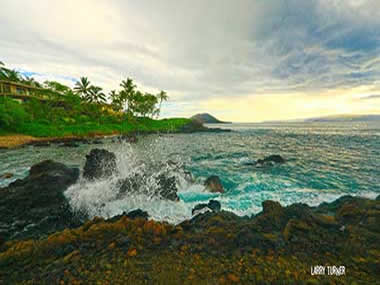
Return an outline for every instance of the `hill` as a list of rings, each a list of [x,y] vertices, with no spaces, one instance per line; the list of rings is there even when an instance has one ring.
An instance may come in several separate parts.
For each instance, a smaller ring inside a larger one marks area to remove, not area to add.
[[[363,122],[376,121],[380,121],[380,115],[353,115],[347,114],[349,115],[336,115],[323,117],[306,119],[305,122]]]
[[[217,123],[221,124],[226,123],[232,123],[230,122],[226,122],[218,120],[218,119],[211,115],[207,113],[200,113],[202,114],[197,114],[191,117],[191,119],[199,121],[202,123],[209,124]]]
[[[343,114],[339,115],[333,115],[321,117],[308,118],[304,119],[284,120],[268,121],[264,121],[261,123],[270,123],[274,124],[281,123],[304,123],[325,122],[379,122],[380,120],[380,115],[368,114],[363,115],[353,114]]]

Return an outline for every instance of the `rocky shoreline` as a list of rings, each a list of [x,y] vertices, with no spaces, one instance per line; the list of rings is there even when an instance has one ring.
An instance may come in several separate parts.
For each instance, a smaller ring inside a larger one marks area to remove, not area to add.
[[[231,132],[231,129],[213,128],[209,128],[200,123],[195,121],[192,121],[185,125],[180,129],[168,132],[150,131],[139,131],[126,134],[120,134],[117,132],[111,135],[93,134],[94,135],[75,137],[76,136],[60,137],[35,137],[19,134],[0,136],[0,149],[9,149],[31,145],[39,147],[47,147],[53,144],[59,144],[66,147],[76,147],[79,143],[90,144],[101,144],[100,139],[109,138],[109,137],[114,138],[120,141],[136,142],[138,136],[153,134],[158,134],[162,133],[166,134],[170,133],[174,134],[178,133],[182,133],[186,134],[202,132],[212,132],[216,133],[225,132]]]
[[[106,220],[102,218],[88,219],[85,213],[73,212],[63,194],[66,189],[78,180],[80,170],[52,161],[44,161],[31,168],[29,176],[24,179],[15,181],[1,190],[0,214],[0,284],[91,284],[101,280],[108,284],[164,284],[166,280],[173,280],[173,284],[192,284],[207,281],[211,284],[321,284],[377,284],[380,265],[380,195],[374,200],[349,196],[342,197],[331,203],[323,203],[316,207],[311,207],[305,204],[295,204],[285,207],[274,201],[263,201],[263,211],[253,217],[241,217],[229,212],[221,211],[219,202],[210,200],[208,204],[201,204],[194,207],[194,217],[177,225],[149,220],[149,214],[138,209]],[[99,149],[88,155],[84,172],[90,179],[110,175],[109,170],[103,171],[105,162],[112,171],[114,156]],[[309,268],[316,265],[337,265],[346,267],[346,275],[312,275]],[[162,188],[156,193],[167,199],[176,200],[175,189],[169,178],[162,177]],[[122,181],[121,185],[127,184],[125,194],[133,185],[133,181]]]

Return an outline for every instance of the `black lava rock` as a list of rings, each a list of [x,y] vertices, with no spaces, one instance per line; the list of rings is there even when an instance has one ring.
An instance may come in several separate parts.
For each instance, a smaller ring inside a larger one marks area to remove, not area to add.
[[[5,239],[39,238],[55,231],[62,230],[67,227],[72,227],[80,225],[81,221],[72,212],[70,206],[63,193],[68,187],[76,182],[79,176],[79,169],[75,168],[69,168],[62,164],[50,160],[46,160],[31,167],[28,178],[17,180],[8,186],[0,190],[1,195],[0,204],[0,225],[2,225],[1,236]]]
[[[207,208],[211,210],[213,212],[219,212],[221,208],[221,203],[215,200],[211,200],[207,203],[209,204],[199,204],[194,207],[192,211],[192,215],[193,215],[197,212],[205,208]]]
[[[92,149],[90,153],[86,157],[86,162],[83,170],[83,177],[84,177],[90,180],[104,178],[111,176],[116,169],[116,158],[115,154],[104,149]]]
[[[264,165],[266,164],[277,163],[281,164],[286,162],[284,158],[282,156],[278,155],[272,155],[268,156],[263,159],[258,159],[256,163],[259,164]]]
[[[224,193],[224,189],[221,181],[219,177],[215,175],[212,175],[205,180],[204,184],[210,192],[216,193],[214,192]]]

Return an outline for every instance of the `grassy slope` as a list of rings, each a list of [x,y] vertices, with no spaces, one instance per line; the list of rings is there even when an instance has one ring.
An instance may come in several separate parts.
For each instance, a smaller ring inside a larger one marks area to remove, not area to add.
[[[120,123],[105,123],[99,124],[95,122],[87,122],[79,124],[46,124],[34,122],[27,122],[23,124],[15,131],[8,131],[0,128],[0,135],[15,134],[22,134],[37,137],[53,137],[76,136],[82,136],[103,135],[119,133],[127,133],[136,131],[139,132],[174,132],[179,131],[180,128],[189,122],[189,119],[179,118],[156,120],[145,118],[139,118],[132,122],[125,121]]]
[[[90,106],[84,105],[80,105],[75,108],[69,105],[65,108],[59,107],[49,106],[38,101],[32,101],[21,104],[9,98],[0,98],[0,136],[12,134],[27,135],[37,137],[60,137],[104,135],[117,133],[140,132],[174,132],[179,131],[182,127],[190,122],[190,119],[178,118],[155,120],[148,118],[132,118],[128,120],[125,115],[103,112],[99,112],[95,105]]]

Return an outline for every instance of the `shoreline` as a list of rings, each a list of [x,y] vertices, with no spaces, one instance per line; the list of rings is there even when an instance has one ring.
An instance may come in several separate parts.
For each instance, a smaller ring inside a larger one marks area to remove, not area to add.
[[[0,136],[0,149],[8,150],[13,149],[27,145],[31,145],[41,143],[50,143],[69,142],[76,141],[80,140],[95,139],[110,137],[116,136],[121,134],[101,135],[102,134],[83,136],[74,136],[52,137],[36,137],[27,135],[19,134],[11,134],[7,135]]]
[[[37,145],[41,143],[58,143],[79,142],[85,140],[110,138],[120,136],[134,136],[138,137],[143,135],[156,134],[184,134],[199,133],[210,132],[212,133],[229,132],[233,131],[229,129],[213,128],[208,128],[206,129],[191,130],[163,131],[140,131],[124,133],[119,132],[115,131],[114,133],[110,134],[109,133],[103,134],[98,133],[94,134],[75,136],[72,135],[59,137],[37,137],[21,134],[14,134],[0,135],[0,150],[3,149],[8,150],[29,145]]]
[[[208,204],[209,211],[197,214],[177,224],[149,219],[149,213],[138,208],[109,218],[88,217],[85,212],[75,212],[64,194],[68,187],[78,182],[81,169],[48,160],[32,165],[28,177],[16,181],[3,188],[0,208],[0,283],[23,284],[27,281],[40,284],[54,284],[61,280],[66,284],[91,284],[102,280],[113,282],[105,284],[166,284],[167,279],[177,284],[200,284],[206,279],[212,284],[278,284],[310,284],[331,281],[341,284],[353,284],[359,280],[368,284],[376,284],[376,270],[379,266],[380,246],[376,241],[380,236],[378,226],[380,219],[380,194],[374,199],[349,196],[343,196],[331,202],[325,202],[313,207],[299,202],[286,206],[272,200],[262,201],[262,211],[252,216],[241,216]],[[112,161],[116,158],[110,153],[99,150],[86,156],[86,165],[82,168],[89,180],[112,175]],[[319,265],[329,265],[347,269],[348,275],[320,275],[312,274]],[[100,162],[109,166],[106,170]],[[300,283],[301,279],[309,283]]]

